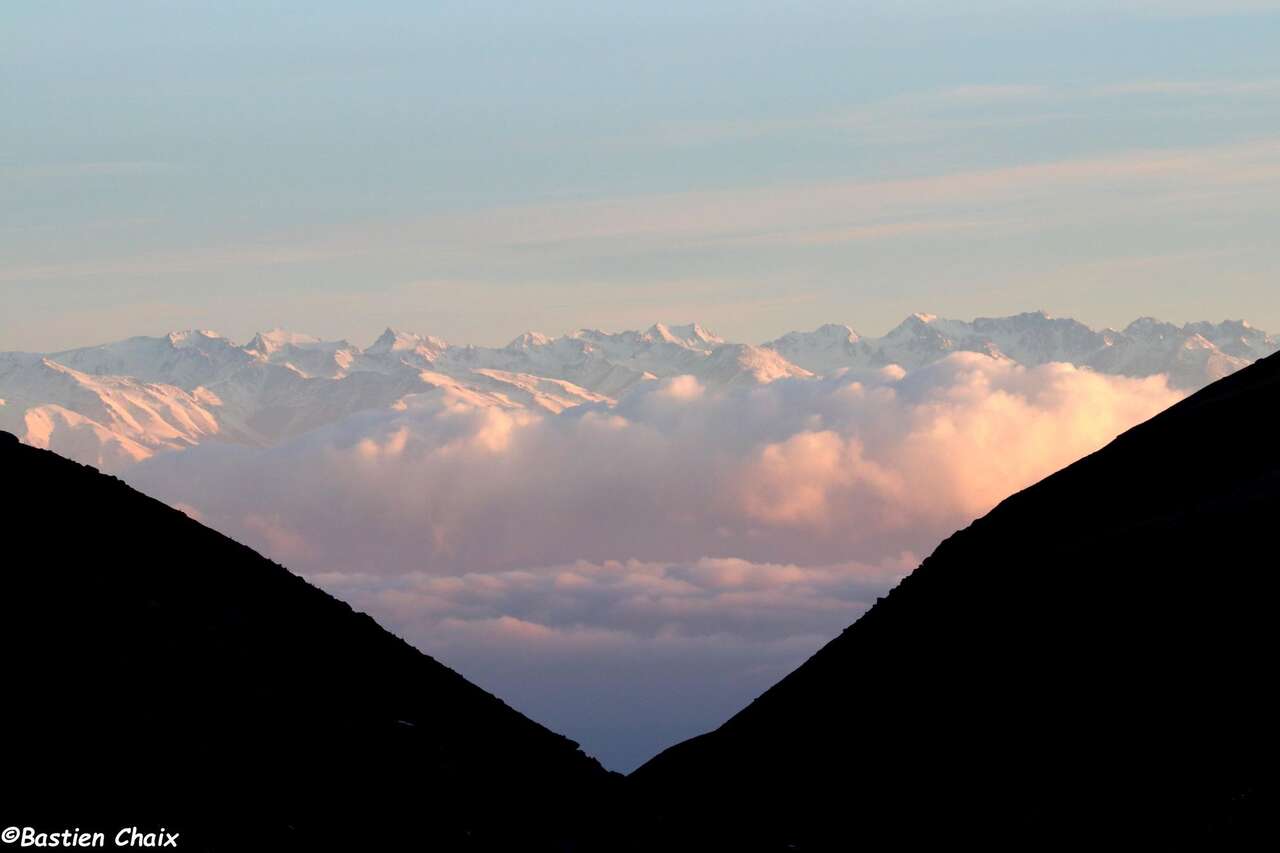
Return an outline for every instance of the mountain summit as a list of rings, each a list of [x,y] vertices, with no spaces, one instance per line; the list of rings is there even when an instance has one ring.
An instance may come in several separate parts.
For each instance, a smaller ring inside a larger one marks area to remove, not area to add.
[[[1012,497],[947,540],[892,592],[814,656],[715,731],[668,749],[635,772],[629,780],[654,823],[653,849],[845,850],[859,844],[902,847],[923,841],[1037,848],[1061,845],[1196,846],[1212,850],[1262,833],[1274,817],[1275,699],[1268,674],[1274,669],[1275,521],[1280,515],[1280,358],[1277,354],[1220,381],[1121,436],[1108,446]]]

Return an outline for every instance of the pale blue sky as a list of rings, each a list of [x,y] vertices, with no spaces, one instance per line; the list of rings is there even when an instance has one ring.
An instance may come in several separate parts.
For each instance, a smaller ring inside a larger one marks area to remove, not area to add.
[[[615,328],[696,319],[735,339],[758,340],[836,320],[877,335],[914,310],[964,317],[1042,308],[1102,326],[1153,313],[1171,320],[1241,318],[1280,332],[1280,239],[1280,0],[789,2],[368,2],[18,2],[0,9],[0,349],[48,350],[176,328],[211,327],[237,338],[276,324],[366,343],[388,324],[463,341],[500,344],[528,327],[556,334],[581,325]]]

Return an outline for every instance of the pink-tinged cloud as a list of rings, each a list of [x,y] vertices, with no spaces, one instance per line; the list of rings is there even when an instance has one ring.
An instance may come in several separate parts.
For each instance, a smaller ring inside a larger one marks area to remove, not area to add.
[[[128,471],[128,479],[298,570],[535,716],[571,733],[625,766],[674,739],[716,723],[851,622],[944,537],[1011,493],[1088,453],[1179,399],[1161,377],[1126,380],[1059,364],[1030,368],[972,353],[960,353],[914,372],[894,367],[815,380],[782,380],[749,389],[714,394],[688,376],[654,384],[609,405],[586,406],[556,414],[487,408],[441,391],[407,399],[397,410],[363,413],[266,451],[211,443],[154,458]],[[657,702],[676,692],[700,697],[691,706]]]
[[[129,476],[151,492],[193,508],[212,523],[309,574],[332,572],[378,576],[486,576],[587,562],[691,562],[718,557],[781,565],[881,564],[904,552],[925,554],[940,538],[1019,489],[1085,454],[1178,399],[1161,378],[1133,379],[1109,377],[1058,363],[1032,369],[973,353],[961,353],[909,374],[895,368],[822,380],[781,381],[732,393],[709,393],[691,377],[677,377],[623,398],[616,407],[587,406],[555,415],[481,406],[439,391],[414,397],[395,410],[364,413],[267,451],[210,444],[143,462]]]

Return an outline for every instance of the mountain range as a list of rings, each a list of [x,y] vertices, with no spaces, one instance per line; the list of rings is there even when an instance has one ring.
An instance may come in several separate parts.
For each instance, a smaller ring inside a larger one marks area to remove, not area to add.
[[[184,849],[677,850],[818,851],[963,843],[1036,849],[1096,845],[1254,849],[1271,831],[1276,806],[1273,667],[1275,578],[1273,524],[1280,507],[1280,356],[1271,356],[1205,388],[1089,456],[1013,496],[941,544],[914,572],[828,645],[715,731],[675,746],[621,780],[578,749],[280,566],[111,477],[0,432],[7,555],[0,569],[0,658],[11,692],[1,711],[7,763],[23,770],[0,819],[50,830],[128,826],[182,833]]]
[[[1279,349],[1280,340],[1241,321],[1187,323],[1181,327],[1144,317],[1121,330],[1095,330],[1078,321],[1034,313],[964,322],[916,313],[881,338],[862,337],[847,326],[830,324],[809,332],[792,332],[759,345],[728,342],[695,323],[612,333],[583,329],[555,338],[529,332],[498,348],[451,344],[437,338],[388,329],[368,348],[277,330],[258,334],[242,346],[210,331],[186,331],[52,353],[0,352],[0,426],[30,444],[115,472],[162,451],[187,448],[213,439],[267,447],[361,411],[402,405],[411,394],[448,394],[475,404],[556,412],[582,405],[610,406],[638,384],[689,374],[709,389],[749,387],[784,379],[813,379],[843,371],[922,367],[956,352],[976,352],[1030,366],[1061,361],[1107,374],[1140,377],[1163,374],[1174,387],[1193,391]]]

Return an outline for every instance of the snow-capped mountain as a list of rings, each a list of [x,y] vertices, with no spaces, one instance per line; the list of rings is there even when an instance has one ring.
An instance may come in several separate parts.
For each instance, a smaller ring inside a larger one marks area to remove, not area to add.
[[[1143,317],[1121,330],[1095,330],[1075,320],[1035,313],[965,322],[916,313],[881,338],[864,338],[848,326],[829,324],[809,332],[792,332],[762,345],[728,342],[695,323],[612,333],[584,328],[554,339],[531,331],[498,348],[451,344],[438,338],[388,329],[367,348],[276,329],[258,334],[242,346],[209,331],[187,331],[47,354],[0,353],[0,426],[34,444],[109,470],[117,470],[159,452],[184,448],[212,439],[267,447],[358,412],[397,405],[412,395],[443,394],[477,405],[560,411],[580,405],[610,406],[630,390],[667,377],[690,374],[711,391],[788,379],[805,380],[847,369],[872,369],[894,364],[913,370],[963,350],[1029,365],[1063,361],[1104,373],[1139,377],[1165,373],[1174,387],[1194,390],[1280,348],[1280,340],[1241,321],[1189,323],[1181,327]]]
[[[1280,348],[1280,340],[1241,321],[1189,323],[1181,327],[1148,318],[1136,320],[1121,331],[1111,329],[1095,330],[1076,320],[1034,312],[1001,318],[978,318],[971,322],[944,319],[926,314],[914,314],[880,339],[863,338],[847,326],[827,325],[808,333],[793,332],[763,345],[779,353],[793,363],[820,374],[844,367],[881,367],[893,363],[912,370],[958,351],[980,352],[1031,366],[1060,361],[1106,373],[1135,377],[1166,374],[1172,386],[1190,390],[1216,380]]]

